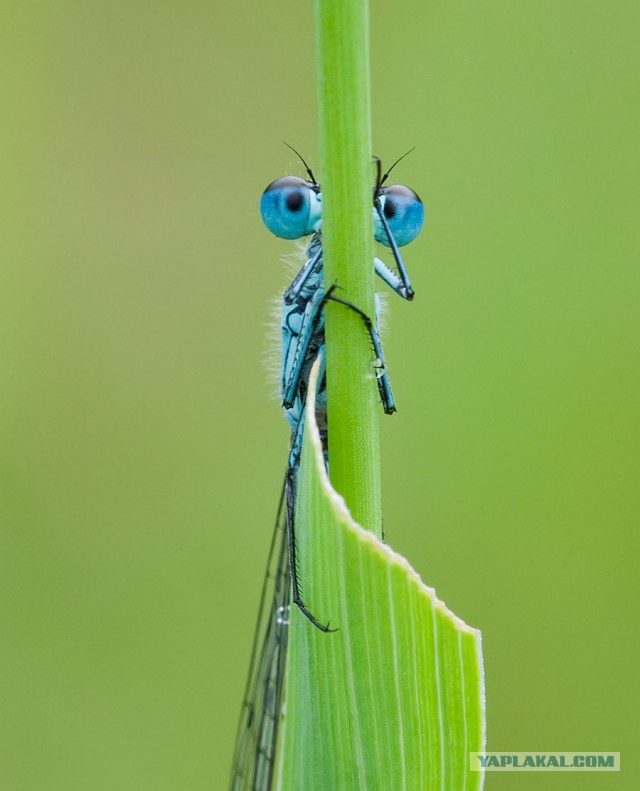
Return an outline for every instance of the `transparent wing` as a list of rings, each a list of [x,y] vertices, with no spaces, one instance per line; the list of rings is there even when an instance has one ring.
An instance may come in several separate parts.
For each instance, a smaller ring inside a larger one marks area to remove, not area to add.
[[[286,487],[285,482],[280,500],[261,598],[248,678],[236,739],[231,778],[231,791],[271,791],[277,737],[281,716],[288,635],[290,595],[290,578],[288,562]]]

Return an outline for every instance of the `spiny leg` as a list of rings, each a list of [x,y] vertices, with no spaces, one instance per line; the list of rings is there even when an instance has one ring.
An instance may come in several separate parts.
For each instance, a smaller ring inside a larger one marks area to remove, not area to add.
[[[290,366],[291,369],[283,386],[283,396],[282,405],[287,410],[291,409],[298,394],[302,373],[305,366],[310,345],[318,330],[320,323],[324,320],[323,308],[338,285],[334,284],[325,292],[322,285],[319,286],[306,306],[297,338],[293,360]],[[321,368],[324,375],[324,357]],[[325,339],[322,335],[322,344]]]
[[[291,305],[298,297],[308,279],[317,266],[322,255],[322,246],[320,245],[314,255],[307,260],[305,264],[298,273],[289,287],[286,291],[284,297],[284,302]]]
[[[400,295],[410,301],[414,298],[414,293],[403,261],[398,246],[392,233],[379,200],[377,197],[374,202],[374,206],[382,225],[386,235],[399,272],[403,287],[399,289],[392,286]],[[383,275],[380,275],[385,279]]]
[[[290,575],[292,583],[292,599],[306,618],[316,627],[325,633],[337,631],[330,628],[328,622],[325,626],[308,609],[303,600],[298,571],[296,538],[295,529],[295,513],[299,470],[305,419],[305,411],[303,407],[297,426],[293,433],[285,486],[286,509]]]
[[[395,404],[388,375],[386,371],[383,352],[380,337],[370,317],[363,311],[351,302],[342,299],[333,295],[333,288],[327,292],[326,299],[339,303],[351,309],[361,317],[364,323],[372,343],[373,349],[380,364],[376,375],[376,379],[383,408],[386,414],[393,414],[396,410]]]
[[[307,362],[307,357],[311,343],[317,335],[318,326],[323,319],[322,311],[327,297],[321,284],[306,304],[297,335],[292,361],[287,358],[285,365],[286,378],[283,383],[282,396],[282,405],[287,410],[291,409],[299,392],[301,376]]]
[[[399,276],[394,272],[380,259],[376,257],[374,260],[374,268],[377,275],[394,291],[403,298],[412,301],[414,293],[410,285],[408,287]]]

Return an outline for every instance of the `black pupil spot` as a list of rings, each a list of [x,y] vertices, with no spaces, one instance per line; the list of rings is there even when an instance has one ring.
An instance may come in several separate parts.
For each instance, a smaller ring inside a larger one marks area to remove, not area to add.
[[[304,198],[302,192],[298,190],[289,193],[286,198],[286,203],[287,207],[290,211],[295,212],[299,211],[302,207],[304,202]]]
[[[397,207],[395,203],[387,197],[385,201],[384,207],[383,211],[386,218],[391,220],[395,215],[397,211]]]

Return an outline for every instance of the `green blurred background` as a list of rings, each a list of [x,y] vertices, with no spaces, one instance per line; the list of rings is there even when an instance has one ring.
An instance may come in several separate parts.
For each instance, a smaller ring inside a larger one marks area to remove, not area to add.
[[[312,4],[308,3],[102,2],[6,2],[0,45],[2,106],[1,313],[2,374],[1,683],[0,788],[4,791],[221,789],[225,788],[263,570],[286,456],[287,429],[264,370],[268,300],[286,283],[281,258],[292,245],[269,236],[257,213],[258,194],[271,179],[301,169],[280,140],[287,139],[317,165]],[[484,632],[489,750],[620,750],[621,774],[490,774],[488,789],[634,789],[638,787],[638,490],[639,124],[638,97],[640,6],[636,0],[372,1],[372,62],[375,152],[388,161],[417,146],[394,175],[421,193],[429,215],[423,236],[405,252],[418,297],[411,305],[394,300],[386,349],[400,412],[382,423],[386,536],[461,617]]]

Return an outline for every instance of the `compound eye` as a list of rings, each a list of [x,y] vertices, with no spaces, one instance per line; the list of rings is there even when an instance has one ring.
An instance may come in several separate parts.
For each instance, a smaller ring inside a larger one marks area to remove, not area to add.
[[[378,196],[382,213],[398,247],[404,246],[416,238],[423,226],[424,220],[424,206],[419,196],[408,187],[401,185],[391,185],[380,189]],[[374,235],[376,240],[390,248],[391,243],[377,210],[374,207]]]
[[[320,207],[319,196],[311,186],[309,182],[297,177],[287,176],[274,181],[266,188],[261,198],[260,209],[263,221],[269,230],[278,237],[286,239],[296,239],[313,233],[320,218]]]

